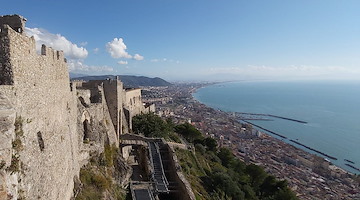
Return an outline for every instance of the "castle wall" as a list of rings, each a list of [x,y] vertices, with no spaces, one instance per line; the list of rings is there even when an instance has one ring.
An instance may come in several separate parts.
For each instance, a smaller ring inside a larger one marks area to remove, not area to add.
[[[87,164],[92,153],[101,153],[105,144],[112,144],[119,145],[119,136],[124,132],[128,132],[131,125],[131,117],[142,112],[141,91],[135,90],[128,93],[124,92],[122,83],[118,80],[75,82],[70,83],[67,65],[63,52],[54,50],[43,45],[39,56],[35,49],[35,41],[33,37],[29,38],[23,32],[25,19],[19,16],[13,16],[9,18],[1,16],[0,21],[0,129],[0,199],[53,199],[58,200],[69,199],[73,196],[74,181],[79,174],[80,167]],[[122,108],[125,104],[128,110]],[[130,104],[125,102],[129,100]]]
[[[126,90],[124,93],[124,105],[123,105],[127,112],[126,115],[126,119],[129,131],[133,130],[132,129],[132,117],[134,116],[142,113],[142,109],[143,105],[141,99],[141,89],[133,89],[129,90]]]
[[[9,28],[6,30],[2,29],[1,35],[2,45],[7,45],[8,56],[6,59],[8,70],[11,70],[10,76],[3,76],[3,83],[12,84],[12,88],[6,92],[10,97],[13,96],[12,102],[16,112],[16,117],[21,125],[23,134],[19,138],[21,142],[21,147],[17,151],[13,150],[13,154],[19,156],[20,168],[19,173],[11,173],[6,181],[12,183],[7,189],[10,194],[15,198],[23,195],[30,199],[68,199],[72,196],[73,180],[74,175],[79,171],[79,165],[77,159],[77,152],[78,146],[75,121],[76,121],[76,97],[70,90],[69,76],[62,52],[55,51],[50,48],[43,46],[42,51],[42,55],[37,55],[35,48],[35,42],[33,38],[29,38]],[[17,137],[13,131],[13,138]],[[6,43],[2,42],[6,39]],[[4,82],[5,79],[9,80]]]
[[[100,103],[91,103],[90,101],[91,95],[91,91],[87,89],[77,89],[78,104],[78,120],[77,124],[78,128],[79,141],[82,141],[82,144],[87,143],[84,139],[85,138],[84,133],[84,121],[88,119],[89,125],[89,133],[88,137],[89,141],[94,143],[103,145],[104,143],[109,144],[113,144],[118,147],[119,143],[119,140],[113,125],[112,122],[103,92],[103,89],[98,85],[98,93],[100,93],[101,99]],[[88,116],[84,117],[86,113]]]
[[[122,134],[123,132],[122,116],[123,114],[122,107],[123,101],[122,103],[123,95],[123,85],[121,81],[117,80],[106,80],[104,81],[103,82],[104,94],[107,104],[111,118],[118,136]]]
[[[125,106],[129,108],[129,109],[132,113],[133,116],[140,114],[144,109],[143,103],[141,99],[141,89],[131,89],[133,90],[129,90],[125,91]]]
[[[0,85],[12,85],[13,83],[13,74],[10,62],[10,49],[9,45],[10,43],[8,35],[8,30],[11,29],[8,25],[1,25],[0,28],[0,75],[1,73],[0,80]]]

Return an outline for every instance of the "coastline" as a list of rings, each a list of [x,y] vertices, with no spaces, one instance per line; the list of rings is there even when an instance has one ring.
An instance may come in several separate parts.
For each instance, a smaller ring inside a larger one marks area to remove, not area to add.
[[[209,137],[214,137],[221,146],[230,148],[239,159],[247,163],[252,163],[263,166],[266,171],[280,179],[286,180],[293,191],[295,191],[300,199],[360,199],[359,183],[355,181],[355,177],[337,166],[331,164],[321,157],[310,153],[291,144],[286,143],[280,139],[252,128],[252,126],[240,123],[233,114],[209,107],[197,100],[193,95],[194,92],[207,85],[203,84],[182,84],[160,89],[157,93],[170,100],[166,102],[160,101],[156,104],[158,114],[165,118],[171,118],[174,123],[180,123],[189,122],[203,133]]]
[[[197,93],[199,89],[210,86],[209,84],[204,86],[200,87],[191,94],[192,98],[199,103],[203,104],[208,107],[225,112],[234,113],[237,115],[255,116],[260,118],[253,118],[249,117],[244,119],[242,117],[238,117],[238,120],[248,123],[260,130],[265,131],[265,133],[271,136],[276,136],[275,138],[285,141],[288,144],[301,149],[310,154],[320,156],[326,159],[334,160],[336,162],[331,162],[331,164],[335,165],[339,168],[346,171],[350,174],[355,175],[357,174],[360,175],[360,168],[356,166],[354,162],[348,164],[345,159],[344,163],[343,161],[345,158],[332,155],[323,150],[322,151],[305,143],[298,142],[298,139],[290,138],[285,134],[279,134],[279,132],[275,131],[270,128],[263,128],[267,126],[260,125],[255,121],[273,121],[272,118],[279,118],[279,119],[291,121],[304,124],[307,124],[308,122],[296,119],[279,116],[267,113],[268,114],[254,113],[250,113],[238,111],[235,112],[231,111],[224,111],[218,108],[214,108],[209,105],[207,105],[203,102],[196,98],[195,93]],[[344,168],[346,167],[351,168],[351,169]],[[269,117],[267,118],[261,118],[263,117]],[[218,83],[214,83],[213,85]]]
[[[289,142],[285,142],[277,138],[272,136],[271,133],[261,132],[273,141],[280,144],[286,149],[294,149],[292,150],[297,153],[294,154],[309,156],[307,157],[319,157],[316,153],[309,152],[294,145]],[[269,165],[266,162],[255,159],[249,159],[245,156],[237,152],[239,150],[230,146],[229,146],[237,157],[246,162],[250,162],[264,166],[267,171],[279,178],[283,178],[287,180],[291,183],[292,182],[298,182],[295,177],[295,181],[290,177],[283,177],[278,173],[274,172],[274,170],[268,169]],[[323,159],[329,164],[326,164],[331,173],[335,172],[342,175],[337,175],[341,180],[348,179],[344,177],[350,177],[354,176],[354,173],[348,171],[340,167],[335,165],[327,159]],[[235,119],[231,114],[221,110],[213,108],[201,102],[194,97],[194,93],[199,89],[208,86],[208,85],[200,87],[190,93],[191,99],[194,103],[202,105],[208,109],[212,109],[217,113],[221,115],[226,115],[229,120],[230,121]],[[316,177],[321,180],[327,182],[327,178],[334,179],[330,177],[326,178],[324,174],[320,174],[312,172],[308,174],[310,178]],[[311,167],[305,166],[298,166],[301,170],[301,168],[305,171]],[[298,183],[292,183],[293,188],[299,188]],[[309,198],[304,196],[300,194],[301,199],[315,199],[313,198]],[[328,155],[330,159],[331,158],[337,159],[336,158]],[[359,190],[356,190],[356,193],[359,194]],[[326,157],[324,152],[323,156]],[[321,154],[320,150],[318,153]],[[295,190],[298,192],[300,190]],[[315,150],[309,149],[313,151]],[[201,128],[202,127],[196,127]],[[319,197],[320,200],[320,196]]]
[[[329,158],[333,160],[337,160],[337,158],[315,149],[307,146],[294,140],[290,139],[283,135],[277,133],[268,129],[262,127],[246,120],[238,120],[249,124],[261,130],[265,131],[267,132],[262,132],[265,134],[275,139],[275,140],[279,140],[279,139],[272,136],[273,135],[275,135],[283,139],[288,139],[289,142],[284,142],[287,144],[293,146],[293,147],[298,148],[297,146],[293,145],[290,143],[291,142],[294,143],[307,149],[310,151],[315,152],[325,157],[325,158]],[[200,104],[204,105],[209,108],[212,109],[216,110],[218,113],[219,111],[223,112],[227,113],[227,112],[222,110],[213,108],[200,101],[194,97],[194,93],[199,89],[206,87],[210,85],[215,85],[220,83],[214,83],[212,84],[206,85],[198,88],[195,90],[191,92],[191,97],[192,95],[193,100]],[[347,172],[348,173],[352,175],[357,175],[353,173],[336,165],[330,161],[329,162],[337,168]],[[307,153],[314,155],[318,155],[317,154],[306,151],[304,149],[300,149]],[[302,120],[301,123],[303,123]]]

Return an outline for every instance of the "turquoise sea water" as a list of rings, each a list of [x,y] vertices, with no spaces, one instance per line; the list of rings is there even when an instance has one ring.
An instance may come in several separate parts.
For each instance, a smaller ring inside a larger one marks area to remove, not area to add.
[[[309,123],[303,124],[291,121],[280,119],[274,119],[274,121],[252,121],[253,123],[285,136],[289,139],[296,140],[301,143],[332,156],[336,157],[339,160],[331,160],[332,163],[348,171],[359,174],[359,172],[345,165],[344,158],[355,162],[354,166],[360,169],[360,81],[335,81],[331,82],[327,81],[300,82],[281,82],[260,81],[256,82],[238,82],[224,83],[213,85],[199,89],[194,95],[197,100],[211,107],[225,111],[236,112],[262,113],[276,115],[301,120]],[[294,145],[295,144],[285,139],[284,141]]]

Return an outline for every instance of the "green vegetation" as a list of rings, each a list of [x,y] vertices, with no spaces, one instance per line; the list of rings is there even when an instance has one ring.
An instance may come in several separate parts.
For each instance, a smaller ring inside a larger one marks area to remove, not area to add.
[[[139,134],[144,134],[144,136],[149,137],[158,137],[163,138],[169,141],[180,142],[181,142],[178,136],[174,132],[174,125],[172,121],[170,120],[165,120],[167,121],[162,120],[162,118],[158,116],[153,113],[147,113],[149,114],[144,114],[138,115],[133,117],[132,122],[133,128],[133,132]]]
[[[14,125],[15,127],[15,133],[16,137],[22,137],[23,135],[23,127],[22,129],[23,124],[23,120],[21,116],[17,117],[16,117]]]
[[[188,123],[184,123],[186,124],[182,124],[175,126],[175,131],[183,136],[186,140],[190,142],[195,142],[193,141],[202,138],[202,136],[201,132],[196,129],[195,127]]]
[[[21,139],[17,137],[12,143],[12,147],[15,151],[19,152],[19,151],[23,150],[23,145]]]
[[[23,120],[20,115],[19,117],[16,117],[14,125],[15,127],[15,137],[14,141],[12,141],[13,154],[11,159],[11,163],[9,167],[5,170],[12,172],[11,173],[21,172],[21,166],[22,164],[19,158],[19,152],[24,149],[23,148],[22,140],[21,140],[24,134],[23,131]]]
[[[83,188],[79,194],[79,195],[75,198],[79,200],[92,199],[101,199],[104,191],[110,188],[110,181],[105,176],[105,175],[95,169],[94,169],[89,166],[86,167],[81,169],[80,174],[80,179],[83,184]]]
[[[12,173],[20,172],[20,166],[21,164],[18,155],[14,155],[13,153],[11,160],[11,163],[9,167],[6,169]]]
[[[190,183],[197,199],[232,199],[241,200],[243,199],[256,200],[262,199],[267,200],[297,200],[296,196],[288,187],[286,181],[281,181],[266,173],[262,167],[252,164],[248,165],[236,158],[230,150],[226,148],[217,149],[217,141],[211,138],[205,138],[202,133],[189,123],[181,124],[176,126],[169,120],[165,121],[153,113],[135,116],[133,119],[133,125],[135,133],[142,133],[146,136],[151,137],[158,137],[171,138],[174,131],[193,144],[195,148],[195,152],[185,150],[177,149],[176,154],[180,162],[182,170]]]
[[[117,148],[115,146],[105,145],[104,152],[104,156],[105,166],[110,167],[112,167],[114,165],[115,155],[117,152]]]
[[[297,199],[295,195],[287,186],[287,182],[278,180],[273,176],[267,174],[262,167],[252,164],[248,165],[236,158],[230,150],[226,148],[217,149],[217,144],[215,140],[210,138],[204,138],[195,127],[189,124],[183,124],[174,128],[188,140],[192,142],[195,146],[195,154],[185,150],[177,150],[176,154],[181,164],[183,171],[191,184],[196,195],[197,199],[244,199],[255,200],[259,199],[274,200],[293,200]]]
[[[126,196],[126,191],[120,187],[117,183],[113,182],[114,173],[115,173],[114,163],[116,163],[116,155],[118,152],[116,146],[105,145],[104,149],[104,153],[96,156],[92,156],[89,164],[80,169],[80,180],[83,185],[80,189],[80,191],[76,197],[76,200],[92,200],[103,199],[105,192],[112,197],[112,199],[120,200],[124,200]]]
[[[21,139],[22,136],[23,138],[23,127],[22,129],[23,123],[23,119],[20,117],[16,117],[14,125],[15,127],[15,139],[12,143],[12,146],[16,153],[17,151],[17,153],[22,150],[23,150],[23,145]]]

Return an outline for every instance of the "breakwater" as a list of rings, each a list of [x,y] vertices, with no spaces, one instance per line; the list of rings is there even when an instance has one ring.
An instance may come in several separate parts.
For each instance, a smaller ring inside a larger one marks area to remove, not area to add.
[[[298,142],[291,139],[290,140],[290,141],[296,144],[306,148],[317,153],[322,155],[333,160],[337,160],[337,158],[329,155],[320,151],[317,150],[313,148]]]
[[[253,126],[266,131],[280,137],[284,139],[286,139],[288,138],[282,135],[277,133],[270,130],[257,125],[246,120],[240,120],[252,125]]]
[[[344,159],[344,161],[354,164],[356,163],[352,161],[347,159]]]
[[[335,157],[320,151],[308,146],[294,140],[290,139],[288,140],[294,143],[307,149],[317,153],[323,156],[333,160],[337,160],[337,158]],[[260,126],[250,122],[246,120],[240,120],[245,122],[251,125],[260,129],[268,132],[284,139],[288,139],[287,137],[275,132]],[[351,167],[354,169],[356,168]]]
[[[309,123],[308,122],[296,119],[289,118],[275,115],[269,114],[253,113],[239,112],[235,112],[236,116],[241,119],[242,118],[246,117],[247,116],[255,116],[266,117],[270,117],[286,120],[300,123],[305,124]],[[252,119],[250,120],[256,120],[256,118]]]
[[[345,165],[353,169],[358,171],[359,172],[360,172],[360,168],[358,168],[350,164],[346,163]]]

